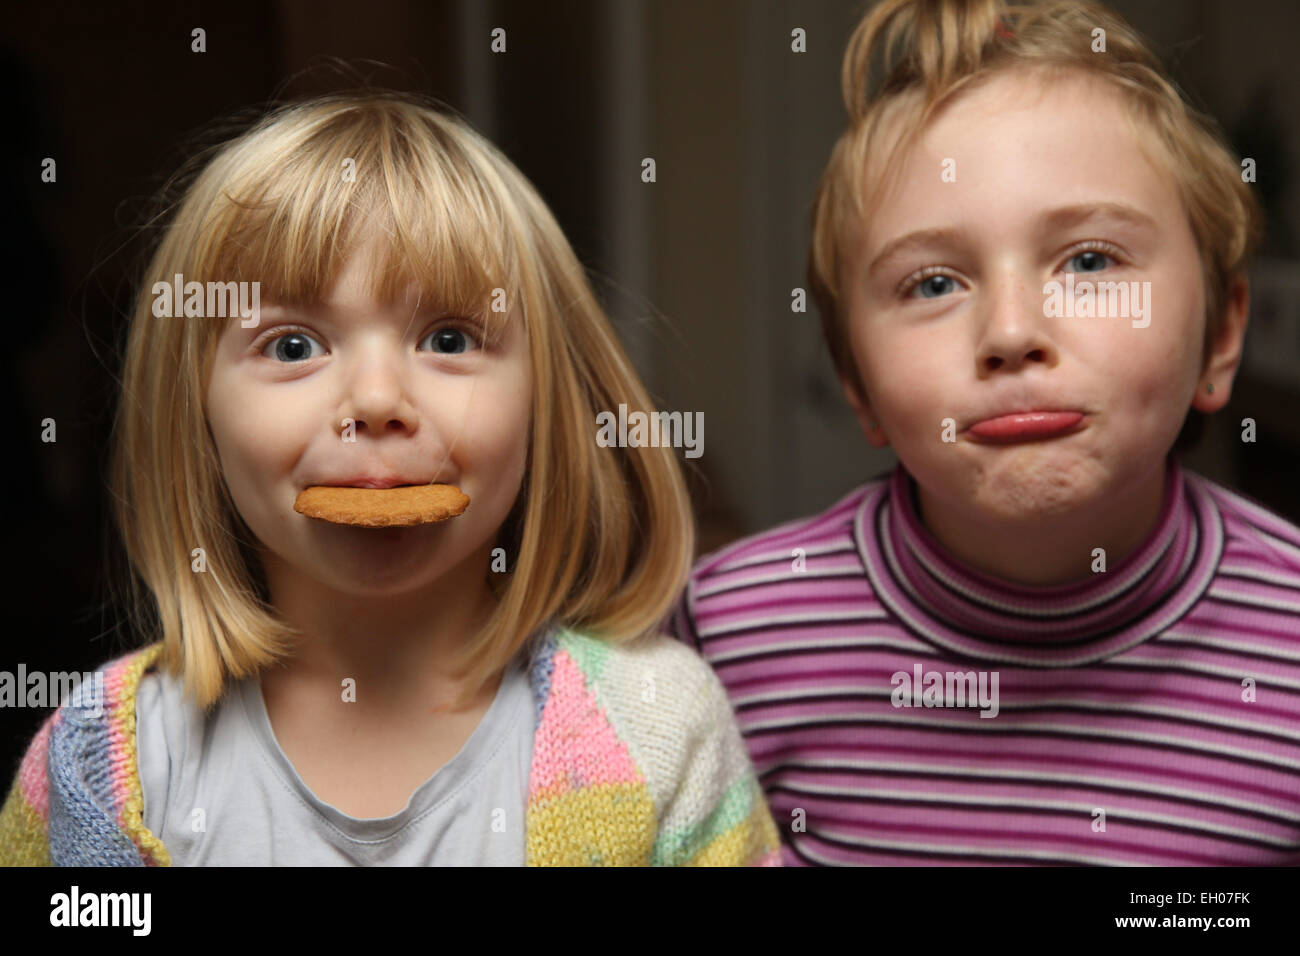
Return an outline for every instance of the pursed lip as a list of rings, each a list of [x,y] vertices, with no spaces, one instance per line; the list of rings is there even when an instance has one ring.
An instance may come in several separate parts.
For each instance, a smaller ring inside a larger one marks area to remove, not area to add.
[[[396,487],[430,484],[431,482],[399,476],[380,477],[372,476],[358,476],[358,477],[336,480],[318,481],[318,485],[330,487],[350,487],[380,489],[386,489]]]
[[[971,419],[969,427],[980,423],[1010,416],[1025,415],[1067,414],[1071,413],[1084,414],[1081,409],[1054,407],[1011,407],[990,412],[982,415],[978,418]]]
[[[1085,422],[1086,413],[1077,410],[1047,409],[1008,410],[979,420],[967,427],[966,433],[975,440],[996,443],[1027,441],[1071,433],[1079,429]]]

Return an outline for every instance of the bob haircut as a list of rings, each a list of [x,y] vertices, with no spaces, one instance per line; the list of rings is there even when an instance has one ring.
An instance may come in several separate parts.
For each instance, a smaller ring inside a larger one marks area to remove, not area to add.
[[[819,183],[814,206],[808,281],[837,374],[864,396],[866,392],[850,351],[843,283],[845,261],[899,157],[917,141],[931,115],[954,96],[999,73],[1028,67],[1052,79],[1072,70],[1106,80],[1122,93],[1131,127],[1145,155],[1176,182],[1199,252],[1204,276],[1206,311],[1202,369],[1223,326],[1228,291],[1235,277],[1245,272],[1261,237],[1263,216],[1257,199],[1241,177],[1241,169],[1213,119],[1192,109],[1165,75],[1143,39],[1118,16],[1089,0],[1048,0],[1030,5],[1009,5],[1003,0],[882,0],[862,19],[851,37],[842,64],[841,85],[850,123],[836,144]],[[1186,422],[1176,448],[1195,442],[1204,423],[1200,412]],[[1094,29],[1104,29],[1105,52],[1093,52]]]
[[[494,289],[506,289],[509,310],[490,321],[525,323],[534,383],[526,472],[517,501],[497,534],[511,565],[508,575],[485,572],[499,604],[486,625],[462,650],[454,666],[467,680],[466,701],[538,630],[555,624],[576,627],[617,643],[655,629],[684,585],[694,550],[693,518],[679,464],[668,447],[598,448],[595,413],[620,405],[653,413],[651,402],[558,224],[533,187],[510,161],[476,131],[432,102],[384,90],[326,96],[278,107],[234,139],[194,156],[164,190],[161,218],[168,219],[129,315],[108,468],[113,512],[130,564],[125,605],[136,633],[165,644],[161,660],[203,709],[217,702],[231,679],[243,679],[290,654],[298,634],[273,608],[253,535],[233,505],[206,420],[205,397],[216,345],[228,319],[155,317],[149,290],[179,273],[187,281],[258,281],[270,301],[297,306],[318,302],[359,242],[375,228],[391,238],[370,279],[370,294],[387,303],[413,283],[424,301],[461,314],[488,317]],[[205,549],[206,574],[191,570],[196,547]],[[341,176],[345,159],[354,163],[355,177]]]

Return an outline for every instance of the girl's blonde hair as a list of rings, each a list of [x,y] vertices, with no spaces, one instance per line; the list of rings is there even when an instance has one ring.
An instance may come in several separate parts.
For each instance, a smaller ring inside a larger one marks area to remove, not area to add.
[[[521,493],[497,540],[508,556],[510,573],[490,575],[499,604],[484,630],[468,642],[457,665],[467,679],[466,700],[504,666],[532,633],[556,623],[580,628],[618,642],[654,629],[686,581],[695,537],[689,501],[673,450],[665,447],[598,448],[596,412],[619,407],[651,412],[651,402],[560,228],[536,191],[504,155],[461,120],[412,95],[371,92],[328,96],[278,108],[237,138],[193,159],[165,193],[181,193],[132,307],[111,451],[112,506],[131,566],[129,614],[135,628],[165,645],[163,661],[204,709],[220,698],[228,678],[246,678],[287,654],[296,634],[271,606],[253,535],[232,504],[206,420],[205,397],[216,344],[228,319],[155,317],[150,293],[155,281],[260,281],[262,295],[277,303],[308,305],[318,302],[365,233],[377,228],[391,240],[367,291],[387,303],[414,281],[422,299],[462,315],[488,315],[495,288],[505,289],[509,316],[490,320],[525,322],[534,384],[527,469]],[[193,550],[205,551],[206,571],[192,571]]]
[[[1203,367],[1219,331],[1232,278],[1245,271],[1262,231],[1262,215],[1256,198],[1241,178],[1241,169],[1213,120],[1191,108],[1164,74],[1145,42],[1117,15],[1087,0],[1047,0],[1029,5],[1011,5],[1002,0],[883,0],[864,17],[851,37],[842,64],[841,83],[849,120],[821,177],[815,201],[808,282],[821,313],[823,329],[838,374],[866,395],[849,347],[844,284],[845,260],[900,157],[915,143],[932,113],[950,98],[999,73],[1024,66],[1057,74],[1073,71],[1108,80],[1122,93],[1131,125],[1149,158],[1170,173],[1182,198],[1204,267],[1207,311]],[[1104,30],[1105,52],[1094,52],[1098,31]],[[1148,151],[1152,136],[1162,148]]]

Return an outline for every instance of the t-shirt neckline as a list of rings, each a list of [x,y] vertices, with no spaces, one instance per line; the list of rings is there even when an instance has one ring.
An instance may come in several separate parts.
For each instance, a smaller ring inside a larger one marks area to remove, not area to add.
[[[532,698],[521,686],[528,679],[517,656],[507,665],[492,702],[458,752],[415,789],[402,809],[387,817],[360,818],[351,816],[319,798],[303,780],[276,740],[257,678],[242,682],[241,699],[248,723],[265,757],[295,794],[313,811],[352,841],[369,842],[387,839],[448,799],[475,778],[505,737],[522,709],[509,706],[522,693]]]

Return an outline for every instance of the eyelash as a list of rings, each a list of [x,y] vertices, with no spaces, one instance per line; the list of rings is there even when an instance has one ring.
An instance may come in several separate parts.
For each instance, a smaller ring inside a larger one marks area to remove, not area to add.
[[[448,329],[458,330],[474,341],[480,350],[486,346],[484,324],[471,319],[461,318],[447,318],[435,322],[418,341],[423,342],[435,333]],[[315,334],[303,326],[289,324],[274,327],[268,330],[256,340],[252,347],[252,351],[259,356],[265,352],[268,346],[286,335],[297,333],[316,340]],[[439,354],[462,354],[460,353],[435,353]],[[282,363],[283,364],[303,364],[299,363]]]
[[[1067,249],[1064,256],[1066,261],[1086,252],[1098,252],[1106,255],[1117,262],[1123,261],[1122,251],[1112,243],[1099,240],[1091,240],[1081,242]],[[915,288],[927,279],[936,275],[944,275],[956,279],[951,273],[941,266],[928,266],[907,276],[900,285],[898,293],[900,297],[910,297]]]

